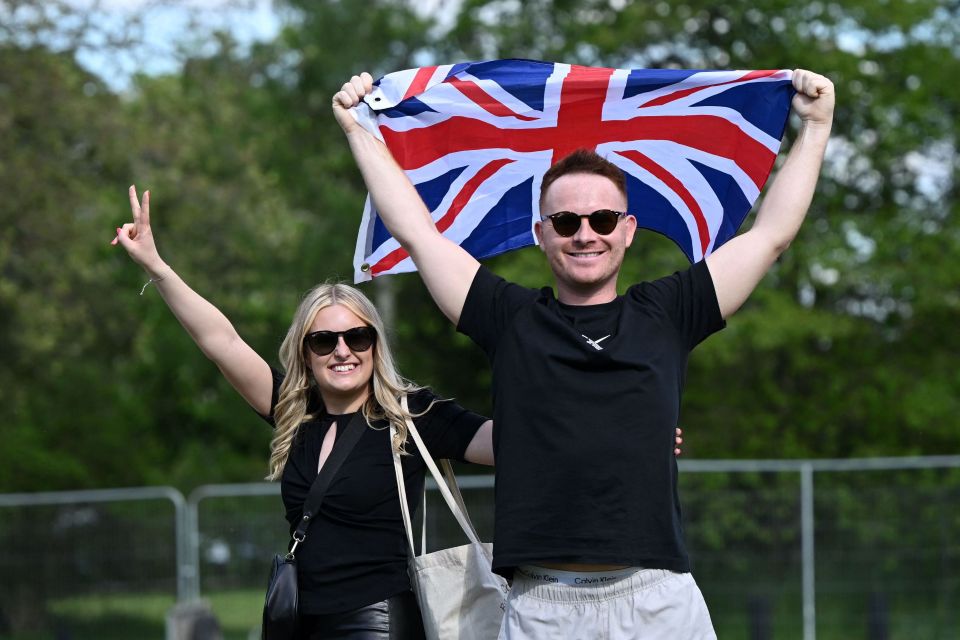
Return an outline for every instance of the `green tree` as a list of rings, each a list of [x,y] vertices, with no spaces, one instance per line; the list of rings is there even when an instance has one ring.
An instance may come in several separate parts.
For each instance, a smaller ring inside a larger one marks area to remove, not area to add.
[[[400,0],[359,3],[287,1],[281,5],[287,20],[277,41],[242,48],[226,34],[190,33],[182,71],[159,77],[140,76],[121,97],[75,62],[98,21],[57,21],[64,3],[46,3],[31,23],[20,8],[0,32],[0,187],[0,266],[0,399],[6,433],[0,487],[4,490],[245,480],[262,476],[269,432],[202,357],[151,290],[137,297],[144,276],[107,242],[112,229],[128,218],[124,190],[131,181],[153,192],[160,250],[190,283],[224,309],[255,348],[272,360],[300,293],[328,276],[348,279],[365,189],[328,107],[331,95],[350,74],[366,69],[378,74],[424,63],[511,56],[610,66],[808,67],[833,78],[840,97],[834,139],[810,218],[795,243],[726,331],[707,342],[692,359],[683,421],[688,430],[687,455],[717,457],[836,456],[954,452],[960,379],[951,355],[960,351],[952,325],[958,311],[957,217],[957,17],[957,3],[797,4],[772,0],[724,5],[554,0],[514,3],[466,0],[448,30]],[[479,350],[452,329],[435,308],[416,275],[385,278],[363,288],[390,312],[404,373],[486,412],[488,366]],[[684,267],[684,259],[668,240],[646,232],[630,253],[621,285]],[[529,248],[490,261],[496,271],[531,287],[550,282],[549,270],[537,251]],[[51,35],[60,23],[77,25],[65,47],[53,50]]]
[[[109,270],[103,262],[110,226],[101,226],[101,213],[109,203],[104,189],[129,171],[121,127],[116,123],[121,104],[98,79],[78,68],[71,56],[36,47],[19,48],[5,44],[0,45],[0,152],[4,160],[0,168],[0,228],[0,315],[3,333],[0,343],[4,364],[0,372],[0,398],[8,457],[0,474],[0,485],[6,489],[90,483],[89,467],[116,445],[106,433],[99,433],[100,442],[86,451],[92,458],[83,462],[64,452],[80,439],[95,437],[114,410],[108,405],[86,400],[104,400],[111,381],[105,379],[100,363],[112,353],[110,336],[100,329],[118,314],[109,294]],[[138,452],[130,452],[129,460],[136,461]]]

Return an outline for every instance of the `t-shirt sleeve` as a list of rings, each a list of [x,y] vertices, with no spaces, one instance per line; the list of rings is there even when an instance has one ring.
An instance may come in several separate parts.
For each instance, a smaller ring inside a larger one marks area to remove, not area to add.
[[[467,295],[457,328],[458,331],[468,336],[483,349],[489,358],[493,358],[498,340],[518,310],[535,299],[538,294],[536,290],[528,289],[505,280],[481,265],[476,274]]]
[[[283,373],[271,366],[272,384],[271,400],[269,414],[265,415],[257,413],[262,419],[275,428],[274,414],[279,398],[279,390],[285,378]]]
[[[425,414],[414,418],[414,422],[428,450],[435,459],[451,459],[464,461],[464,453],[477,431],[487,418],[466,409],[454,401],[441,399],[428,390],[424,389],[408,397],[410,409],[413,414],[422,413],[433,401],[433,405]],[[409,438],[408,451],[415,450],[415,445]]]
[[[661,307],[671,320],[688,349],[692,349],[710,335],[724,328],[725,324],[721,314],[712,278],[705,262],[699,261],[686,270],[677,272],[670,276],[632,287],[629,292],[630,297],[643,298]]]

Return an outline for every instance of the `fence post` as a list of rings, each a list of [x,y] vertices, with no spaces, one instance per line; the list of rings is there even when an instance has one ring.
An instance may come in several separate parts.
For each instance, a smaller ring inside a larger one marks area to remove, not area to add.
[[[800,466],[801,480],[801,531],[802,553],[803,627],[803,640],[816,640],[815,587],[814,542],[815,531],[814,526],[814,498],[813,467],[808,461]]]
[[[748,602],[748,610],[750,630],[750,640],[772,640],[772,625],[770,601],[768,597],[763,595],[755,595],[750,598]]]
[[[185,513],[185,526],[181,541],[184,551],[183,578],[185,586],[183,593],[180,599],[181,603],[194,601],[200,599],[199,570],[199,529],[197,504],[193,500],[193,493],[191,493],[186,502]]]
[[[186,524],[183,538],[185,551],[184,555],[185,561],[184,565],[187,585],[185,600],[199,600],[201,595],[200,549],[201,541],[199,515],[199,503],[206,498],[215,497],[253,496],[264,495],[280,495],[279,483],[258,482],[253,483],[201,485],[195,488],[187,497],[184,512]],[[265,568],[268,558],[265,558]]]
[[[889,608],[886,596],[882,593],[876,592],[872,592],[869,597],[868,604],[868,640],[888,640],[889,636]]]

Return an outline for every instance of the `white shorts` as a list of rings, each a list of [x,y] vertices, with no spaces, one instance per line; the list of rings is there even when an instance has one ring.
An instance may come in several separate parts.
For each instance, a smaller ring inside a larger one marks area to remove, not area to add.
[[[524,565],[516,570],[499,636],[499,640],[715,640],[716,636],[705,601],[691,574],[671,572],[667,570],[630,568],[617,571],[595,572],[569,572]]]

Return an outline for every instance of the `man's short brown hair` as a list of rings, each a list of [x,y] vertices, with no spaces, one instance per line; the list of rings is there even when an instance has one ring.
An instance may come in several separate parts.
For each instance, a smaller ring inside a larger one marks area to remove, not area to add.
[[[542,209],[545,195],[549,187],[559,178],[565,175],[581,173],[598,175],[609,179],[623,195],[625,200],[627,198],[625,177],[621,169],[592,150],[580,148],[571,153],[552,165],[544,175],[541,184],[539,203],[542,215]]]

